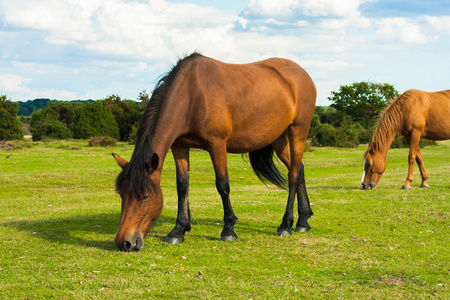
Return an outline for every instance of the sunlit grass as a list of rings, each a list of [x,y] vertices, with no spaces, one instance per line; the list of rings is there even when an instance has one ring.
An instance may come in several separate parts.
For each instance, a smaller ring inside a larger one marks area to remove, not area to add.
[[[449,184],[450,166],[448,162],[450,142],[442,142],[439,146],[422,149],[425,166],[430,176],[430,189],[419,189],[420,175],[416,166],[411,191],[400,190],[407,173],[407,149],[393,149],[388,152],[387,169],[377,189],[370,191],[359,190],[365,146],[354,149],[320,148],[305,154],[304,160],[307,186],[314,214],[310,220],[311,232],[280,238],[275,235],[285,209],[287,193],[274,187],[262,185],[254,175],[248,162],[239,155],[228,156],[233,208],[239,219],[235,228],[239,238],[233,243],[218,242],[223,223],[223,209],[214,184],[215,179],[211,162],[206,152],[193,150],[191,154],[190,199],[192,218],[192,231],[187,233],[184,244],[172,246],[162,242],[174,225],[176,217],[176,202],[175,168],[171,155],[167,157],[161,183],[165,200],[164,210],[145,240],[145,247],[138,253],[120,253],[113,242],[120,214],[120,197],[114,192],[114,180],[120,170],[109,153],[116,152],[127,159],[131,157],[133,146],[121,144],[113,148],[88,148],[88,141],[73,141],[35,142],[14,142],[15,149],[0,149],[0,298],[94,298],[155,298],[296,299],[322,297],[332,299],[449,298],[450,217]]]

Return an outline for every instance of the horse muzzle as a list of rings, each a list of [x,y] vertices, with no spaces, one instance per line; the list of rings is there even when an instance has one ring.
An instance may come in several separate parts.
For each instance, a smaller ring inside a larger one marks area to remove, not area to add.
[[[376,188],[376,185],[373,183],[369,181],[370,182],[365,182],[361,183],[361,186],[363,190],[372,190]]]
[[[134,235],[128,237],[122,238],[116,236],[115,241],[116,244],[121,251],[129,252],[134,251],[138,251],[142,248],[144,244],[142,235],[137,231],[133,234]]]

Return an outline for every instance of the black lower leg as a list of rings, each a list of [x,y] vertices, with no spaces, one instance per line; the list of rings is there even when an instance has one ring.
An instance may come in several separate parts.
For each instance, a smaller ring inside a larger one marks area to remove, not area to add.
[[[277,235],[280,236],[288,236],[292,234],[291,229],[292,226],[294,221],[293,210],[295,198],[295,190],[293,185],[290,185],[289,192],[288,200],[285,213],[281,224],[278,228],[277,231]]]
[[[190,231],[191,227],[190,220],[190,213],[188,197],[189,181],[189,177],[181,174],[177,173],[177,182],[178,204],[178,212],[177,216],[176,225],[168,235],[165,242],[172,244],[176,244],[184,242],[184,234],[186,231]]]
[[[310,205],[309,199],[307,194],[305,180],[303,163],[301,163],[298,172],[298,189],[297,193],[298,201],[298,208],[299,218],[295,230],[297,232],[306,232],[310,230],[310,226],[307,221],[309,217],[313,215]]]
[[[225,241],[233,241],[238,237],[234,231],[234,226],[237,220],[231,205],[230,196],[229,198],[230,190],[229,182],[228,178],[221,179],[219,177],[216,181],[216,186],[219,193],[222,199],[224,210],[224,225],[220,240]]]

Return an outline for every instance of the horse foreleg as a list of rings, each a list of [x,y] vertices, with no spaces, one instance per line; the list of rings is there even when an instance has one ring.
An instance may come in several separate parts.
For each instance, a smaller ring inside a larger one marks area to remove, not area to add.
[[[407,190],[411,189],[410,188],[411,183],[413,180],[413,168],[416,158],[419,147],[420,135],[419,131],[413,130],[407,140],[409,142],[410,146],[408,158],[408,174],[405,182],[403,186],[402,185],[402,189]]]
[[[231,205],[230,196],[230,190],[229,179],[227,169],[227,155],[226,148],[225,144],[219,147],[215,147],[209,151],[215,171],[216,177],[216,187],[218,192],[221,197],[223,205],[224,211],[224,225],[220,240],[223,241],[233,241],[238,237],[234,231],[234,226],[237,220]]]
[[[429,177],[426,172],[423,162],[422,156],[420,150],[421,149],[418,149],[416,157],[416,161],[418,165],[421,174],[422,180],[422,182],[420,188],[427,188],[430,186],[427,184],[427,180]]]
[[[165,242],[172,244],[178,244],[184,242],[184,234],[186,231],[190,231],[191,227],[190,220],[190,213],[188,197],[189,183],[189,148],[180,148],[173,146],[172,151],[175,160],[176,168],[177,185],[178,203],[178,212],[177,216],[176,225],[168,235]]]

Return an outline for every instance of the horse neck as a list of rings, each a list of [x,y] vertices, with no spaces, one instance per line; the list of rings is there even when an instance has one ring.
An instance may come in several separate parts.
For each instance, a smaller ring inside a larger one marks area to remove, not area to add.
[[[388,150],[389,150],[394,138],[396,134],[391,135],[393,136],[389,136],[389,138],[385,140],[386,142],[382,144],[380,143],[375,144],[377,145],[372,145],[372,149],[382,155],[384,159],[386,159]]]
[[[169,99],[167,105],[163,106],[159,115],[158,119],[152,138],[152,143],[153,153],[156,153],[160,157],[159,170],[161,170],[165,159],[172,145],[177,138],[181,135],[183,130],[185,130],[184,122],[186,119],[186,107],[180,103],[175,103],[172,106]]]
[[[385,135],[383,139],[374,139],[374,141],[371,146],[371,148],[375,151],[379,153],[386,159],[387,153],[394,139],[398,132],[394,131],[393,131],[389,133],[385,133]]]
[[[373,150],[377,151],[385,157],[397,133],[401,132],[404,125],[403,122],[403,118],[401,110],[401,106],[402,104],[401,100],[397,99],[383,113],[376,127],[372,141],[372,146]]]

